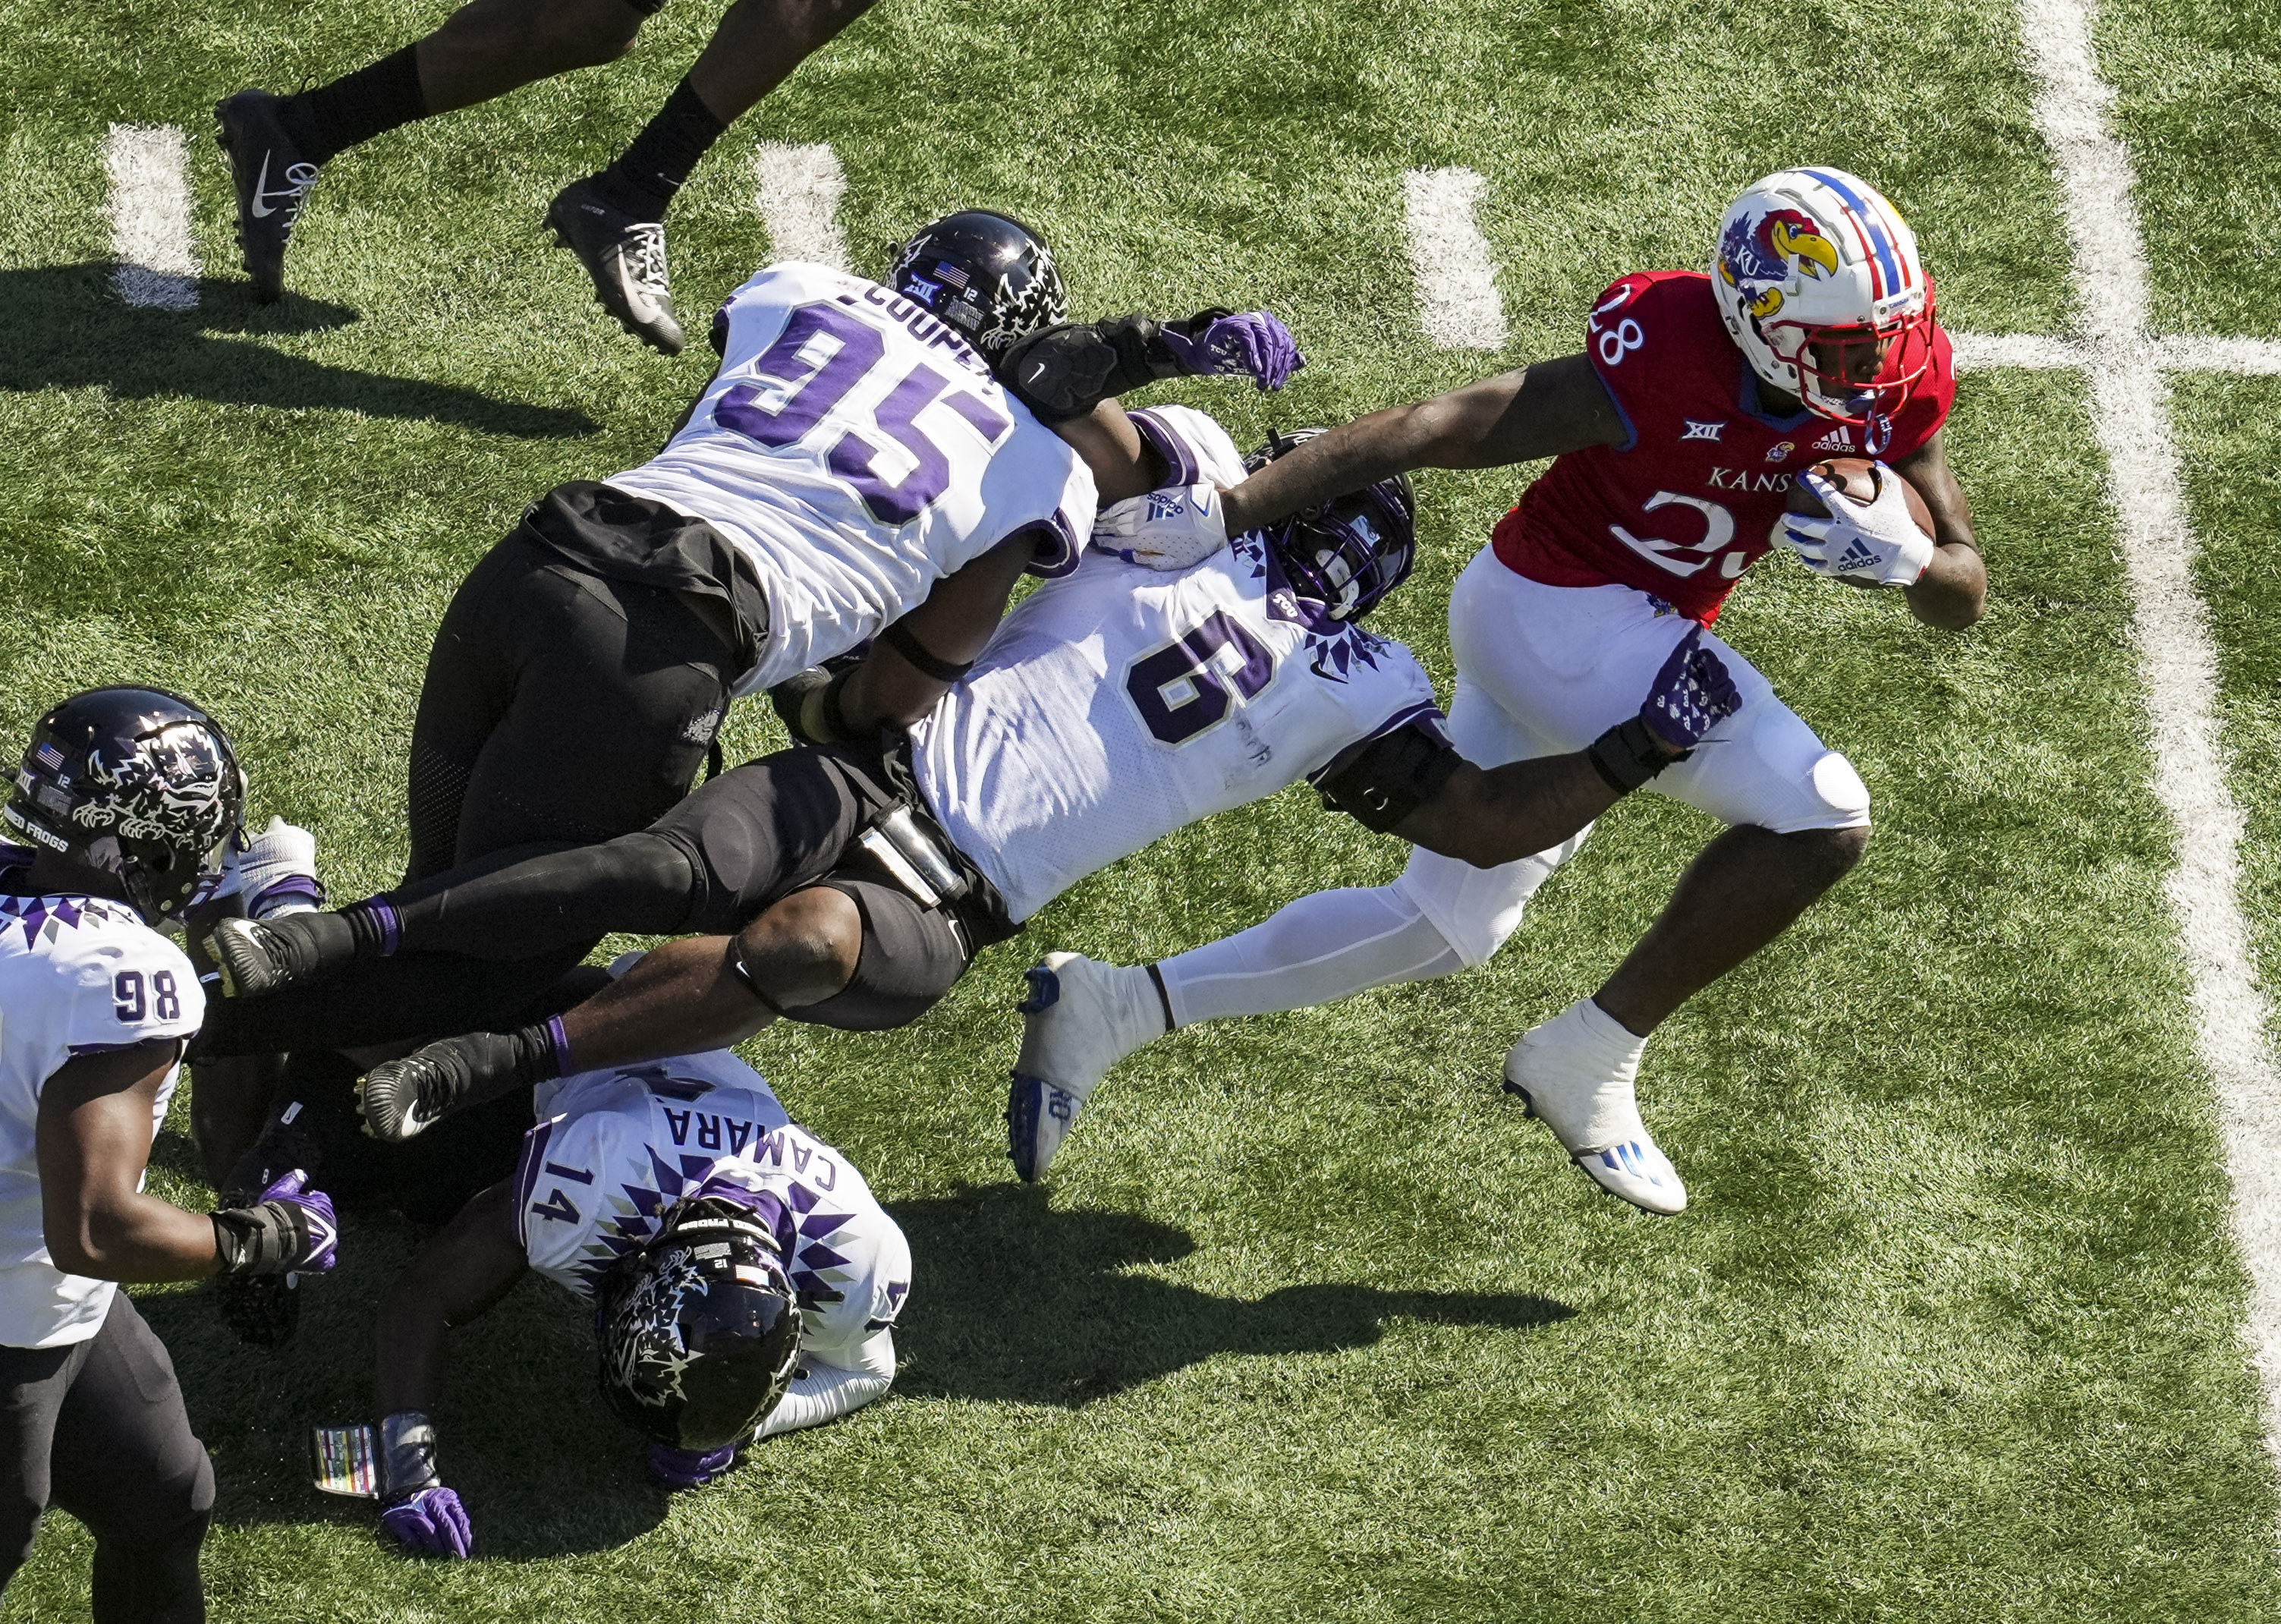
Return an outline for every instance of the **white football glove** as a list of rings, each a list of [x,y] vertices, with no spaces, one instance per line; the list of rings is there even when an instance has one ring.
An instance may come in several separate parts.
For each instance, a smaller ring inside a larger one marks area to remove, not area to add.
[[[316,877],[316,844],[313,833],[274,816],[264,831],[248,839],[243,850],[232,849],[224,858],[222,881],[216,895],[240,894],[247,917],[260,919],[323,908],[327,900],[325,889]]]
[[[1227,545],[1222,491],[1208,483],[1190,486],[1163,489],[1113,504],[1100,512],[1091,536],[1092,545],[1127,561],[1161,571],[1181,571],[1206,560]]]
[[[1933,539],[1920,530],[1908,510],[1902,479],[1882,463],[1875,465],[1878,495],[1866,506],[1855,502],[1826,477],[1809,469],[1798,477],[1824,504],[1833,517],[1786,514],[1777,527],[1776,539],[1798,553],[1808,568],[1827,577],[1880,587],[1912,585],[1923,576],[1937,549]]]

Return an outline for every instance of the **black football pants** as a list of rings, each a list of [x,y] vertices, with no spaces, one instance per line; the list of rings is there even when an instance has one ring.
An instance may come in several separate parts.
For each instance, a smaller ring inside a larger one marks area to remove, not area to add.
[[[94,1339],[48,1349],[0,1347],[0,1587],[12,1577],[32,1550],[40,1518],[50,1504],[61,1506],[93,1534],[92,1616],[97,1624],[195,1624],[206,1616],[197,1562],[215,1498],[212,1464],[189,1426],[167,1350],[121,1290]]]
[[[453,596],[433,645],[414,725],[409,785],[410,880],[484,859],[594,843],[643,829],[686,795],[728,706],[736,656],[670,590],[596,576],[568,562],[521,526],[488,553]],[[604,931],[556,935],[546,944],[500,938],[475,963],[453,955],[409,955],[360,968],[357,976],[250,1001],[213,999],[192,1058],[429,1040],[491,1026],[542,994],[588,953]]]
[[[413,729],[409,786],[410,879],[424,878],[505,848],[538,842],[585,845],[644,829],[686,793],[726,712],[737,656],[670,590],[604,577],[574,566],[520,526],[494,547],[462,584],[445,613],[431,652]]]
[[[397,958],[361,963],[340,985],[362,985],[366,972],[426,958],[485,957],[588,943],[608,932],[732,935],[777,900],[813,885],[830,885],[857,904],[863,944],[848,987],[821,1002],[785,1010],[793,1019],[853,1030],[879,1030],[907,1024],[933,1004],[963,975],[974,953],[977,937],[946,909],[920,904],[852,847],[876,807],[893,798],[878,754],[839,746],[789,749],[723,773],[674,807],[646,831],[606,842],[413,883],[392,893],[404,950]]]

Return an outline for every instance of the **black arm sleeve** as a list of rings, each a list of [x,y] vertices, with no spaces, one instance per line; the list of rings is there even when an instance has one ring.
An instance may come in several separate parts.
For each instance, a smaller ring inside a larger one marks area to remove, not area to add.
[[[1434,798],[1464,762],[1458,750],[1429,728],[1412,723],[1385,733],[1339,760],[1314,781],[1326,808],[1345,812],[1374,831],[1389,832],[1414,810]]]
[[[1137,313],[1090,323],[1063,323],[1025,336],[1008,347],[997,364],[1001,383],[1045,423],[1083,417],[1102,401],[1179,373],[1182,369],[1161,336],[1168,327],[1178,332],[1201,331],[1231,312],[1215,307],[1181,322],[1162,323]]]

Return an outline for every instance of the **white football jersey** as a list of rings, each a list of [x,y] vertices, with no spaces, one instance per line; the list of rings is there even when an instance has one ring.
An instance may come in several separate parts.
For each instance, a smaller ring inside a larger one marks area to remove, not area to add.
[[[935,582],[1015,535],[1032,530],[1040,538],[1035,572],[1049,576],[1073,568],[1094,518],[1097,494],[1090,470],[1068,445],[1007,395],[965,340],[923,309],[881,285],[820,266],[788,262],[762,270],[732,294],[720,314],[725,335],[721,367],[685,426],[655,459],[607,483],[712,524],[754,565],[771,609],[761,665],[738,679],[737,692],[751,693],[853,647],[923,601]]]
[[[205,995],[184,954],[123,902],[73,895],[0,895],[0,1346],[49,1347],[87,1340],[102,1326],[116,1285],[62,1272],[52,1264],[45,1241],[36,1147],[39,1100],[47,1081],[74,1057],[196,1034],[204,1016]],[[169,1070],[159,1091],[151,1128],[154,1139],[176,1084],[179,1065]]]
[[[1091,550],[1075,574],[1044,584],[1008,617],[971,670],[912,732],[914,772],[931,808],[957,847],[998,886],[1014,919],[1022,921],[1073,883],[1192,821],[1259,800],[1323,769],[1349,746],[1414,721],[1441,722],[1431,680],[1405,646],[1320,615],[1290,591],[1264,545],[1243,537],[1187,571],[1164,574]],[[1180,474],[1231,485],[1244,476],[1237,451],[1216,421],[1187,407],[1163,407],[1133,414]]]
[[[760,1075],[725,1050],[577,1074],[541,1093],[537,1108],[547,1114],[528,1134],[515,1176],[517,1225],[531,1267],[580,1295],[589,1297],[616,1259],[653,1239],[665,1210],[710,1174],[723,1172],[753,1190],[772,1193],[796,1222],[799,1241],[788,1271],[803,1311],[803,1351],[817,1361],[844,1369],[893,1374],[891,1327],[909,1293],[912,1265],[906,1239],[846,1156],[793,1124]]]

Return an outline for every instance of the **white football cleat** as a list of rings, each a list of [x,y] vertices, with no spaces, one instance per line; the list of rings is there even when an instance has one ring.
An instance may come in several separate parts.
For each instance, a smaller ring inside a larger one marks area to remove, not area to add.
[[[1025,1020],[1025,1038],[1011,1077],[1007,1111],[1009,1159],[1025,1182],[1041,1179],[1108,1069],[1169,1030],[1161,997],[1147,969],[1103,964],[1071,952],[1052,953],[1027,972],[1031,990],[1020,1007]]]
[[[1504,1066],[1504,1088],[1521,1098],[1531,1116],[1546,1123],[1580,1168],[1604,1190],[1650,1213],[1675,1216],[1688,1204],[1685,1188],[1674,1168],[1653,1141],[1637,1110],[1634,1084],[1645,1041],[1624,1029],[1588,998],[1526,1033],[1509,1053]]]

